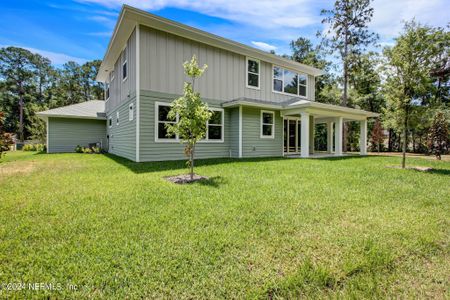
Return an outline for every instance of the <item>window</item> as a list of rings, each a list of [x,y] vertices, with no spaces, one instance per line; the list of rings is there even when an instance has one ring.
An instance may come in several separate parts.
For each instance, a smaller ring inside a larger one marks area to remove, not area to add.
[[[133,121],[134,117],[134,105],[132,102],[129,106],[129,121]]]
[[[122,65],[122,76],[124,82],[127,78],[127,48],[125,48],[122,55],[123,62]]]
[[[119,111],[117,111],[116,114],[116,124],[118,127],[119,123]]]
[[[274,131],[275,120],[274,122],[275,113],[272,111],[261,111],[261,138],[274,138]]]
[[[247,58],[247,79],[246,77],[247,82],[247,86],[248,88],[252,88],[259,89],[260,85],[259,86],[260,76],[260,61],[255,59]]]
[[[224,117],[224,114],[222,109],[211,109],[212,115],[210,119],[207,123],[207,131],[205,140],[208,141],[212,141],[223,142]]]
[[[110,115],[108,122],[109,127],[111,128],[112,126],[112,118]]]
[[[110,96],[110,85],[107,81],[105,84],[105,95],[106,101],[109,100]]]
[[[113,69],[110,74],[110,79],[111,77],[110,82],[112,82],[115,78],[115,73]]]
[[[287,94],[292,95],[297,95],[303,97],[307,97],[307,75],[301,74],[288,70],[282,68],[274,65],[273,70],[273,91]]]
[[[155,104],[155,118],[156,122],[155,127],[155,140],[170,141],[174,141],[178,140],[178,136],[172,135],[168,136],[167,127],[166,129],[166,124],[176,124],[178,120],[178,116],[175,120],[169,119],[168,114],[170,110],[170,104],[157,102]]]

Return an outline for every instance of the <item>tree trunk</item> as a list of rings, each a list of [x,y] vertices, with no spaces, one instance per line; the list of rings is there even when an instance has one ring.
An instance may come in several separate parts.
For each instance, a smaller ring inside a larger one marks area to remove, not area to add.
[[[407,131],[408,119],[408,111],[406,108],[405,112],[404,123],[404,130],[403,134],[404,138],[403,144],[402,155],[402,168],[404,169],[406,166],[406,159],[407,141],[407,135],[408,129]]]
[[[22,143],[24,142],[24,133],[23,114],[23,108],[24,104],[23,97],[23,91],[22,82],[19,82],[19,138]]]
[[[194,178],[194,157],[195,145],[193,145],[190,152],[190,180],[192,181]]]

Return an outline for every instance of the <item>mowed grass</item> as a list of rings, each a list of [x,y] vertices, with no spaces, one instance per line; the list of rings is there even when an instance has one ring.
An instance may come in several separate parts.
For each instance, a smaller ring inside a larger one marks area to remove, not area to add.
[[[176,185],[166,181],[163,177],[187,172],[184,162],[135,163],[110,155],[62,154],[41,154],[18,152],[7,154],[6,161],[0,165],[0,297],[5,298],[138,298],[208,299],[227,298],[448,298],[450,294],[450,163],[409,158],[408,164],[434,167],[435,171],[426,173],[385,167],[400,164],[400,158],[376,157],[333,159],[294,159],[198,160],[196,172],[211,177],[208,181],[187,185]],[[56,290],[32,290],[28,287],[12,291],[4,287],[8,283],[42,283],[58,285]]]

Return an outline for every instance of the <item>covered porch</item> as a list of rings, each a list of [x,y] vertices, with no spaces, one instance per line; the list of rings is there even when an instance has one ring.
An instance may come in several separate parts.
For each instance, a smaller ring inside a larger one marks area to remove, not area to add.
[[[359,122],[360,127],[359,148],[360,150],[359,155],[367,155],[367,118],[377,116],[377,114],[357,109],[350,108],[315,102],[300,100],[284,107],[281,113],[283,120],[283,154],[288,157],[318,157],[341,156],[346,155],[343,150],[343,131],[345,122]],[[326,151],[316,152],[314,146],[315,144],[314,139],[315,127],[319,124],[326,124],[326,141],[327,147]]]

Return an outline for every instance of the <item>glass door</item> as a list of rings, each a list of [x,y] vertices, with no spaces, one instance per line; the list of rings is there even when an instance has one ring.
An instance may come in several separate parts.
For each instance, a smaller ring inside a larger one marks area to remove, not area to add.
[[[290,154],[299,153],[299,145],[300,147],[299,139],[299,135],[300,131],[299,128],[300,124],[300,120],[298,118],[290,117],[284,119],[284,151],[286,154]]]

